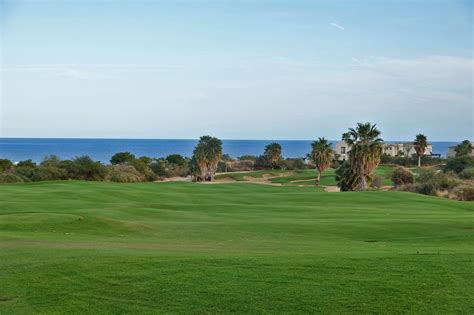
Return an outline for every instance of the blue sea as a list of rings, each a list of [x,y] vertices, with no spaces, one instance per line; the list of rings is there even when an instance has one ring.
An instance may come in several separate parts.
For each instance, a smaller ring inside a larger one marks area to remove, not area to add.
[[[40,163],[46,155],[56,155],[63,159],[69,159],[83,155],[88,155],[93,159],[108,163],[112,155],[118,152],[128,151],[138,156],[163,157],[175,153],[190,157],[198,140],[145,139],[57,139],[35,138],[0,138],[0,158],[6,158],[15,162],[30,159]],[[311,141],[303,140],[223,140],[223,146],[224,152],[235,158],[242,155],[261,155],[266,145],[272,142],[279,142],[282,146],[284,157],[305,157],[310,150]],[[448,147],[457,144],[453,142],[431,142],[433,146],[433,152],[446,157],[448,151]]]

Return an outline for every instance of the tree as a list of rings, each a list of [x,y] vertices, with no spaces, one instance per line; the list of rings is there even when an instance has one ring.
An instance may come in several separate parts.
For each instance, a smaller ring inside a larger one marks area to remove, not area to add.
[[[316,181],[316,185],[319,186],[322,173],[329,168],[331,164],[334,157],[334,152],[330,143],[323,137],[315,141],[311,144],[312,150],[310,156],[314,163],[318,172]]]
[[[283,159],[282,154],[282,148],[280,144],[276,143],[271,143],[266,146],[264,151],[264,155],[267,160],[270,164],[272,168],[273,169],[278,166],[279,162]]]
[[[132,153],[128,152],[120,152],[113,155],[110,161],[112,165],[122,164],[126,164],[131,162],[131,161],[135,160],[135,156]]]
[[[418,134],[415,139],[414,144],[415,151],[418,158],[418,167],[421,167],[421,157],[424,156],[426,149],[428,145],[427,138],[426,136],[422,134]]]
[[[465,140],[463,141],[455,147],[456,157],[465,156],[467,156],[471,154],[472,152],[472,145],[470,141],[469,140]]]
[[[373,172],[378,165],[379,165],[382,153],[382,139],[378,137],[382,133],[376,128],[376,124],[372,124],[367,122],[368,123],[358,123],[355,129],[351,127],[348,132],[343,134],[342,138],[351,148],[348,154],[353,180],[349,181],[353,184],[352,190],[365,190],[373,177]]]
[[[217,138],[209,136],[202,136],[194,150],[193,155],[195,165],[198,171],[196,175],[198,181],[203,180],[211,181],[213,180],[218,167],[219,162],[222,156],[222,141]]]

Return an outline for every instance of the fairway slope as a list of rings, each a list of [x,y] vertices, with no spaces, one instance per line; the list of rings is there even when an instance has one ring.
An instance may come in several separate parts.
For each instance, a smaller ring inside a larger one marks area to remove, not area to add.
[[[0,314],[63,313],[217,313],[457,313],[470,314],[474,312],[474,245],[474,204],[402,192],[324,193],[309,187],[244,184],[203,185],[185,182],[120,184],[97,182],[64,181],[26,184],[1,185],[0,193]]]

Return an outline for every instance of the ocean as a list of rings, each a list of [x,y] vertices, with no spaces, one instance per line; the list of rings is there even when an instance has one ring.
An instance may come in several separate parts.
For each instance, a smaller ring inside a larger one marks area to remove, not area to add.
[[[0,138],[0,158],[6,158],[15,162],[28,159],[39,162],[47,155],[56,155],[63,159],[69,159],[83,155],[88,155],[93,159],[108,163],[112,155],[118,152],[129,151],[137,156],[162,157],[175,153],[190,157],[198,140],[145,139],[57,139],[35,138]],[[311,141],[305,140],[223,140],[223,151],[234,158],[243,155],[261,155],[266,145],[272,142],[279,142],[282,146],[284,157],[304,157],[309,153]],[[456,144],[456,142],[431,142],[433,146],[433,153],[439,154],[443,157],[447,157],[448,147]]]

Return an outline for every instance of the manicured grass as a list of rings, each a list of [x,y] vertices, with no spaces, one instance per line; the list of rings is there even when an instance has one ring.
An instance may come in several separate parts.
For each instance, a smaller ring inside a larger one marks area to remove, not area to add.
[[[109,314],[114,313],[382,313],[457,313],[472,314],[474,310],[474,245],[474,204],[401,192],[331,193],[315,192],[312,187],[272,186],[245,184],[210,185],[187,183],[152,183],[130,184],[94,183],[68,181],[0,186],[0,314],[67,313]]]

